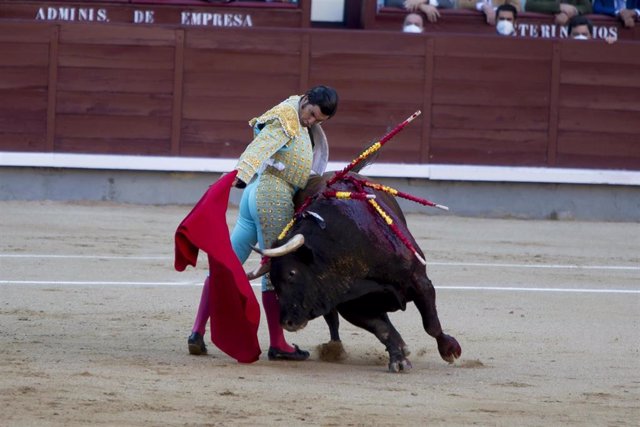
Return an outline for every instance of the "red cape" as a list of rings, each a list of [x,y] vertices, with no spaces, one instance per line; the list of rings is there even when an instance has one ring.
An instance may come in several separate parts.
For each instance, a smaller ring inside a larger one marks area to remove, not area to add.
[[[232,248],[226,220],[226,214],[231,186],[238,171],[234,171],[223,176],[211,186],[178,227],[175,234],[175,269],[183,272],[188,265],[196,266],[199,249],[203,250],[208,256],[210,275],[210,300],[211,340],[221,350],[241,363],[249,363],[257,361],[261,352],[257,336],[260,314],[260,308],[254,293],[240,262]]]

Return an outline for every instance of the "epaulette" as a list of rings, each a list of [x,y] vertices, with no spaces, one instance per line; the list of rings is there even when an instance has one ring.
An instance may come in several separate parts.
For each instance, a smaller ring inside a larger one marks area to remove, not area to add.
[[[296,138],[300,136],[300,125],[298,111],[289,103],[285,101],[272,108],[260,116],[249,121],[249,126],[254,127],[258,123],[263,124],[275,119],[279,122],[285,133],[290,138]]]

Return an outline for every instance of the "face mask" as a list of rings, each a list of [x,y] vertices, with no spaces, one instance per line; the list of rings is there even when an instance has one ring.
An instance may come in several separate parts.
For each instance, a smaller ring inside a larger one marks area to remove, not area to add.
[[[514,26],[512,22],[505,20],[499,20],[496,26],[496,30],[498,34],[507,36],[512,34],[514,30]]]
[[[588,40],[588,37],[586,35],[580,34],[575,36],[572,38],[575,40]]]
[[[403,27],[403,32],[410,33],[422,33],[423,29],[418,26],[414,24],[410,24]]]

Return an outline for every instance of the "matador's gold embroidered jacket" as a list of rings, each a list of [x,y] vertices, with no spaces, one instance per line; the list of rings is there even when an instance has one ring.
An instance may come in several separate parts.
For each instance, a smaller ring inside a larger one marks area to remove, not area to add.
[[[247,183],[258,173],[268,167],[270,173],[286,181],[296,187],[301,188],[305,186],[312,169],[317,173],[322,173],[326,167],[328,155],[328,150],[324,134],[318,125],[312,130],[316,146],[312,147],[308,129],[302,126],[299,121],[298,107],[301,96],[296,95],[287,99],[266,112],[259,117],[252,119],[249,123],[254,129],[254,139],[245,150],[241,156],[236,167],[238,171],[238,178]]]

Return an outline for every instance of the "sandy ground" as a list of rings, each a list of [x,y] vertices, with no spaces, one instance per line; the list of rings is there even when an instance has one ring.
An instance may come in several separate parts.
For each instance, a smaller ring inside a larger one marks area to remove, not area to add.
[[[0,201],[0,426],[56,425],[73,426],[96,425],[133,426],[211,425],[281,426],[468,425],[530,426],[551,425],[638,426],[640,418],[640,224],[634,223],[498,220],[410,215],[410,226],[428,256],[429,274],[437,288],[439,314],[445,331],[457,337],[463,348],[461,360],[450,366],[439,358],[434,341],[422,330],[418,312],[413,305],[391,317],[412,351],[413,371],[397,374],[387,372],[387,354],[375,337],[342,321],[341,331],[348,358],[335,364],[319,360],[316,346],[328,340],[328,329],[321,318],[287,339],[313,351],[307,362],[271,362],[267,360],[268,334],[263,320],[259,333],[263,353],[258,363],[240,365],[210,344],[209,356],[188,356],[186,344],[206,270],[206,261],[202,256],[198,267],[179,274],[173,270],[173,231],[191,207]]]

